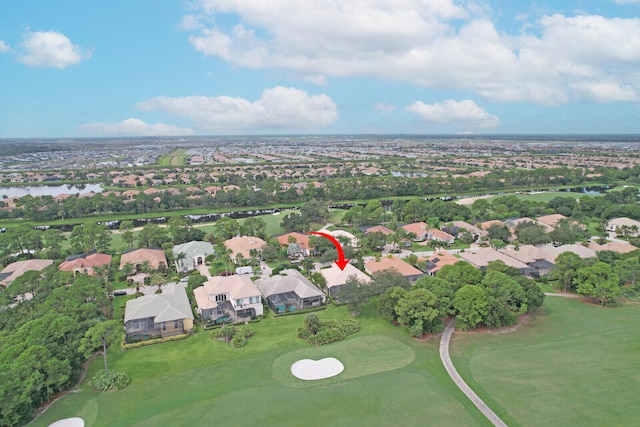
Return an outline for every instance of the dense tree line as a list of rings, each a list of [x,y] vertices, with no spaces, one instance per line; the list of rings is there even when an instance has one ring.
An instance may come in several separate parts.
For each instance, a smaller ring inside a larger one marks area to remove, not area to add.
[[[436,277],[426,276],[418,280],[415,286],[410,289],[395,287],[387,289],[377,300],[378,313],[388,320],[407,326],[412,336],[418,337],[425,334],[441,332],[448,317],[455,316],[457,328],[465,330],[479,326],[500,327],[516,324],[519,315],[535,310],[543,304],[544,294],[533,280],[521,275],[517,269],[510,268],[500,261],[493,261],[484,272],[463,261],[443,268]]]
[[[637,250],[626,254],[619,254],[612,251],[601,251],[596,258],[581,259],[577,254],[570,252],[564,252],[557,257],[554,268],[551,273],[552,278],[558,281],[558,287],[565,292],[570,292],[592,298],[602,306],[612,306],[617,304],[621,298],[636,300],[640,299],[640,255]]]
[[[74,278],[70,273],[60,272],[53,265],[40,272],[30,272],[17,279],[0,295],[0,391],[0,426],[13,426],[22,424],[29,420],[36,408],[62,390],[77,382],[82,365],[87,355],[96,349],[84,340],[86,332],[105,319],[110,311],[106,290],[97,278],[81,275]],[[10,298],[15,295],[21,295],[16,302]]]

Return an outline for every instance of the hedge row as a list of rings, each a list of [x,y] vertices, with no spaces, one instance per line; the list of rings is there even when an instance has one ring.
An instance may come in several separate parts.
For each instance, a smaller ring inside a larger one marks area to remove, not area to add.
[[[161,338],[141,341],[134,343],[129,344],[125,344],[124,338],[120,346],[122,350],[127,350],[149,345],[157,344],[166,342],[175,341],[187,338],[191,335],[188,333],[177,335]]]

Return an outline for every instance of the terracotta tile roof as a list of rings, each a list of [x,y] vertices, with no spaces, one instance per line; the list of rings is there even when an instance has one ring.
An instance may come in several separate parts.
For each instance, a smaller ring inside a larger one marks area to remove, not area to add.
[[[253,249],[260,250],[266,245],[265,241],[258,237],[252,236],[240,236],[225,241],[224,244],[232,253],[232,258],[234,258],[239,254],[240,254],[247,259],[251,257],[250,251]]]
[[[7,265],[0,273],[0,284],[7,286],[27,271],[40,271],[52,264],[55,260],[39,259],[31,259],[33,260],[18,261]]]
[[[294,237],[296,242],[302,249],[309,250],[309,236],[301,233],[295,232],[290,232],[292,233],[287,233],[277,237],[277,239],[280,245],[287,246],[289,245],[289,236]]]
[[[413,276],[422,275],[423,272],[404,261],[396,257],[388,258],[384,257],[378,261],[370,260],[365,263],[365,269],[370,274],[390,269],[395,271],[406,277]]]
[[[161,249],[157,249],[143,248],[124,253],[121,257],[120,266],[120,271],[127,262],[134,266],[140,265],[145,261],[149,261],[150,268],[155,270],[159,268],[160,262],[167,266],[167,260],[164,251]]]
[[[75,259],[66,260],[57,267],[61,271],[82,271],[87,268],[89,274],[93,274],[93,267],[98,266],[109,266],[113,257],[108,254],[95,253],[90,255],[75,258]]]

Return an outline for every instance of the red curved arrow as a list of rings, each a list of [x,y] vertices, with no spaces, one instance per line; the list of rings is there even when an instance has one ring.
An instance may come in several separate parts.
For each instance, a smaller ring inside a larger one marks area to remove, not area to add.
[[[338,267],[343,271],[350,261],[344,257],[344,252],[342,247],[338,240],[332,236],[326,233],[320,232],[308,232],[305,234],[313,234],[321,236],[326,238],[330,240],[337,249],[339,259],[334,261]]]

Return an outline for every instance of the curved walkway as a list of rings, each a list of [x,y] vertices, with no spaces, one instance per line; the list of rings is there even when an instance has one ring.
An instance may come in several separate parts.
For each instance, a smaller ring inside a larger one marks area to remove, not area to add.
[[[455,328],[455,320],[450,320],[446,326],[441,339],[439,352],[441,360],[448,374],[457,386],[485,416],[495,427],[507,427],[507,424],[502,421],[481,399],[464,381],[457,371],[452,362],[449,353],[449,344]]]

